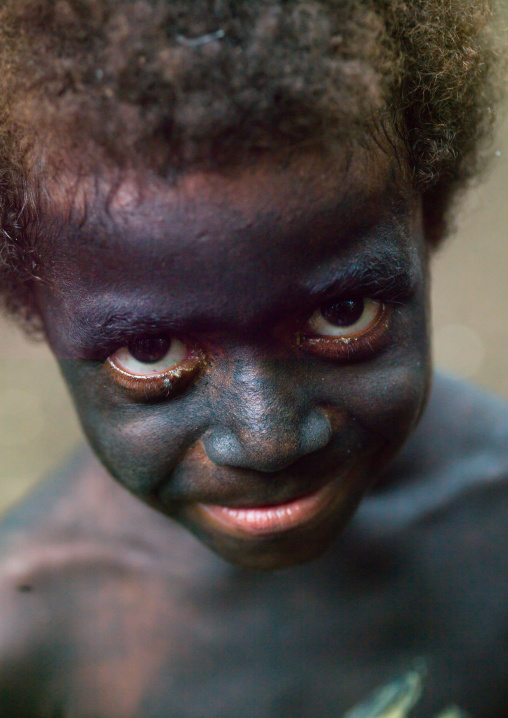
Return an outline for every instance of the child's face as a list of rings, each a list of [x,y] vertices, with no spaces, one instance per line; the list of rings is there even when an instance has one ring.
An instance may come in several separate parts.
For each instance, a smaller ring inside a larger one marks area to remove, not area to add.
[[[51,345],[60,361],[89,440],[111,473],[138,497],[183,523],[222,556],[246,567],[277,568],[316,557],[342,529],[364,493],[411,430],[422,408],[429,382],[426,255],[419,201],[392,154],[373,148],[328,154],[308,153],[285,163],[265,160],[226,174],[188,173],[173,187],[147,174],[141,187],[128,177],[120,184],[83,181],[54,203],[52,211],[63,226],[60,233],[44,242],[46,282],[40,291],[41,309]]]

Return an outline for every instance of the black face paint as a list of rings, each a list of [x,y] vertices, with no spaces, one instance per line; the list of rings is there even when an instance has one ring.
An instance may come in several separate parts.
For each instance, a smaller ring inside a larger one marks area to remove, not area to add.
[[[363,495],[413,428],[425,401],[429,376],[426,254],[418,202],[405,179],[394,187],[389,154],[360,153],[342,172],[342,159],[305,155],[284,165],[267,162],[229,174],[188,174],[174,187],[149,179],[140,194],[127,178],[107,204],[98,193],[90,216],[79,228],[68,224],[46,249],[46,256],[58,256],[58,274],[48,274],[39,299],[51,344],[59,359],[89,440],[111,474],[143,500],[186,525],[222,556],[244,566],[273,569],[316,557],[342,529]]]

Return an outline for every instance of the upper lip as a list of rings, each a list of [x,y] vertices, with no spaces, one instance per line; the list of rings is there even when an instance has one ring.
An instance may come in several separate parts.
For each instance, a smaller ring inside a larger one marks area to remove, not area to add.
[[[230,508],[246,509],[253,508],[270,508],[284,505],[303,498],[316,492],[330,481],[330,476],[325,479],[318,482],[313,483],[311,487],[304,491],[304,490],[275,498],[272,495],[269,500],[255,500],[250,496],[244,500],[230,501],[218,500],[220,501],[200,501],[199,503],[218,505]]]
[[[313,493],[334,479],[339,480],[349,472],[354,456],[345,452],[345,447],[337,445],[332,439],[327,448],[301,457],[292,464],[278,471],[269,473],[241,467],[216,465],[208,458],[203,443],[199,440],[188,449],[180,460],[165,476],[158,480],[152,494],[156,503],[175,507],[180,504],[196,503],[234,508],[257,508],[281,505],[297,500]]]
[[[324,466],[321,461],[319,466],[313,468],[312,475],[305,474],[294,465],[294,471],[289,467],[280,472],[269,474],[263,474],[252,470],[227,467],[213,467],[212,482],[207,481],[207,477],[200,476],[200,487],[195,486],[196,476],[188,476],[185,470],[177,470],[171,481],[159,488],[158,496],[162,503],[197,503],[235,508],[265,508],[286,504],[312,494],[334,479],[340,479],[347,471],[350,466],[332,461],[332,466]]]

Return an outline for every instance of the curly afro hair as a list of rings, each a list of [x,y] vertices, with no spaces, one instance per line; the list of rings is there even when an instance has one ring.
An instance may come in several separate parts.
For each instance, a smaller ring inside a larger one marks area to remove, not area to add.
[[[6,311],[34,324],[38,316],[32,296],[38,243],[38,192],[45,165],[62,170],[66,157],[77,157],[87,172],[100,172],[101,165],[147,167],[169,178],[192,166],[217,167],[234,164],[238,158],[279,148],[333,142],[355,131],[359,135],[389,127],[402,139],[417,189],[423,194],[428,235],[436,241],[444,235],[450,201],[482,167],[500,86],[500,53],[495,31],[495,0],[255,0],[5,0],[0,5],[0,291]]]

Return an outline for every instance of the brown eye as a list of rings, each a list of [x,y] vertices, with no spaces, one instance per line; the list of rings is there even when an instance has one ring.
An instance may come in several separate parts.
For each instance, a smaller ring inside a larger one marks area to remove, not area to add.
[[[166,356],[173,340],[166,338],[143,338],[134,341],[128,344],[127,348],[133,358],[140,363],[153,364],[157,363]]]
[[[363,315],[365,307],[365,299],[351,299],[338,301],[326,306],[321,309],[321,316],[324,320],[337,327],[350,327],[356,324]]]
[[[312,314],[298,340],[299,346],[303,349],[326,358],[353,360],[373,355],[385,345],[388,334],[390,307],[381,302],[367,298],[337,299],[325,304]]]
[[[154,337],[147,337],[134,340],[114,353],[111,358],[121,369],[133,375],[142,376],[162,373],[183,361],[187,355],[187,350],[184,344],[176,338]]]
[[[382,303],[369,299],[352,299],[338,301],[325,305],[314,313],[309,321],[308,326],[314,334],[324,336],[333,336],[345,338],[351,338],[364,332],[377,321],[381,314],[383,307]]]
[[[198,351],[189,349],[181,340],[174,337],[143,337],[132,341],[109,356],[106,365],[107,371],[115,383],[127,391],[133,399],[150,400],[169,397],[183,390],[197,374],[202,364],[202,357]]]

